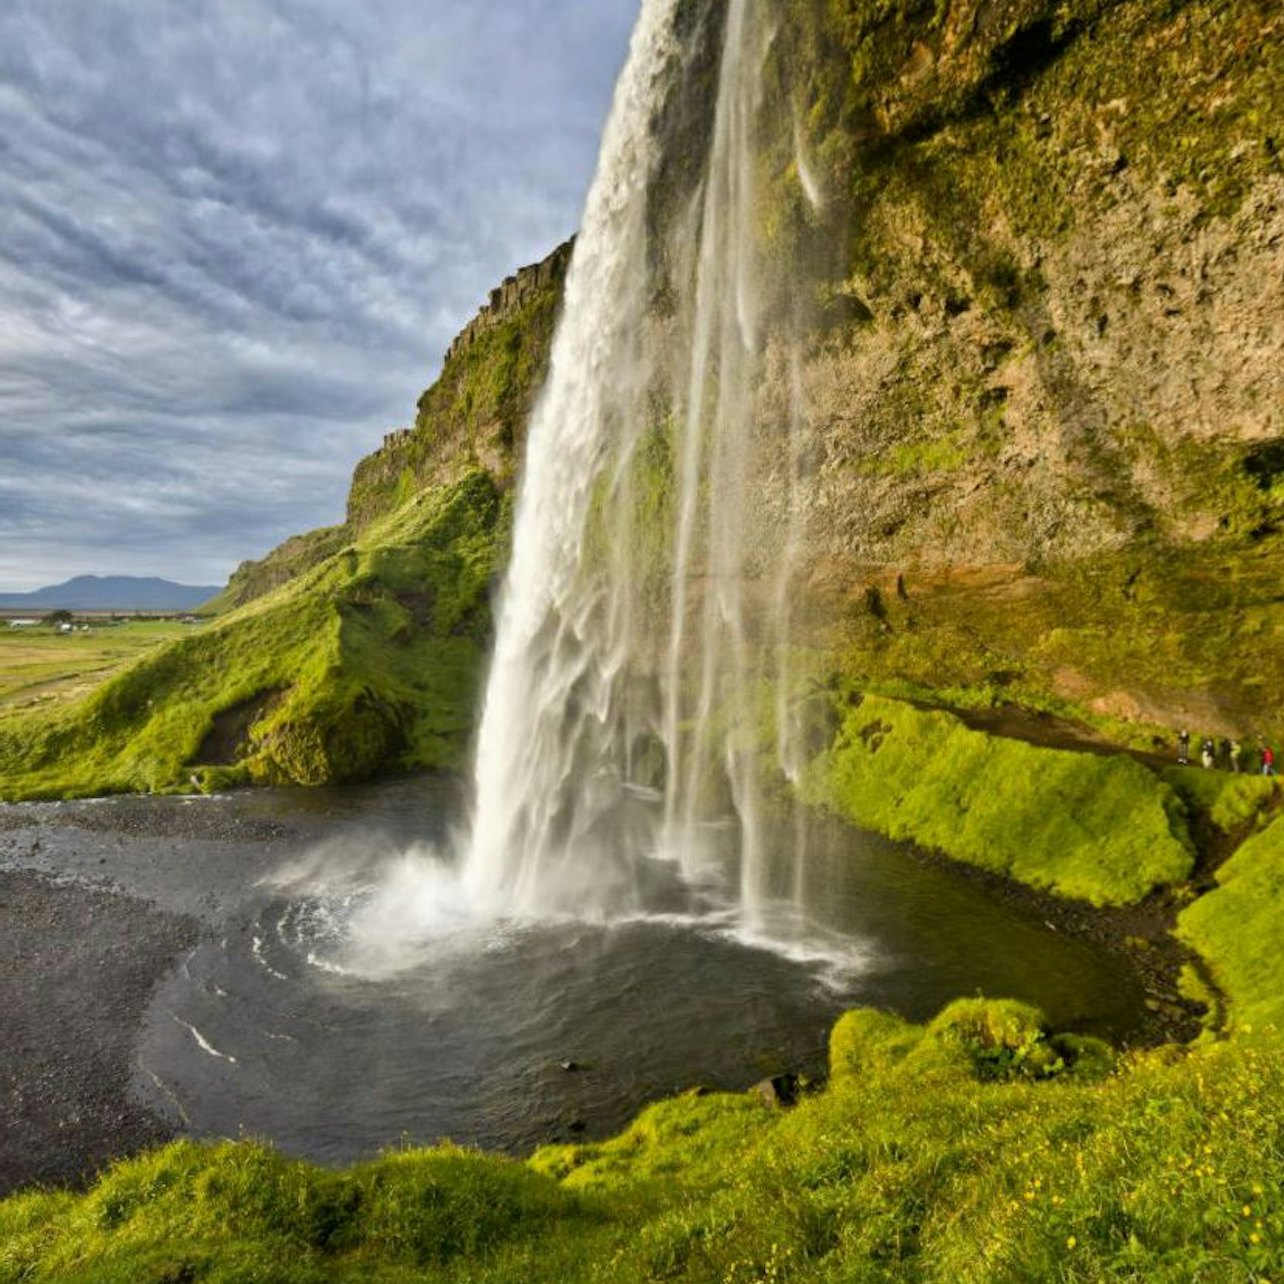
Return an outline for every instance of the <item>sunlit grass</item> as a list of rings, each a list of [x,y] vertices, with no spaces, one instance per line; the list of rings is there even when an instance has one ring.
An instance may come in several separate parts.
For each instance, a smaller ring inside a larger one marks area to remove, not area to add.
[[[79,698],[146,651],[191,631],[195,627],[172,620],[90,621],[88,630],[63,634],[49,627],[13,628],[0,619],[0,717]]]
[[[223,1280],[722,1281],[906,1281],[1266,1279],[1284,1263],[1284,1202],[1279,1181],[1284,1153],[1284,1050],[1272,1031],[1188,1051],[1172,1048],[1132,1056],[1113,1068],[1098,1046],[1048,1037],[1029,1008],[972,1000],[952,1007],[925,1028],[867,1011],[847,1016],[834,1033],[830,1086],[790,1112],[777,1111],[746,1095],[690,1095],[650,1107],[620,1136],[605,1143],[545,1149],[527,1165],[450,1148],[399,1153],[337,1173],[289,1160],[258,1144],[178,1145],[114,1167],[88,1195],[28,1194],[0,1204],[0,1280]]]
[[[923,710],[881,697],[868,696],[846,711],[833,744],[811,765],[807,790],[809,797],[859,825],[930,848],[1033,885],[1097,904],[1125,904],[1140,900],[1156,886],[1182,881],[1193,868],[1194,850],[1185,825],[1185,809],[1173,787],[1127,755],[1100,756],[1045,748],[973,731],[947,712]]]

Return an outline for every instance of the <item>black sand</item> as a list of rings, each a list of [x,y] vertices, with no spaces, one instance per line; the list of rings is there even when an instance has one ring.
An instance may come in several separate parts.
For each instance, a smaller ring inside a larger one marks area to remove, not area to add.
[[[194,920],[164,913],[142,901],[118,893],[52,881],[29,871],[0,874],[0,1196],[29,1185],[81,1185],[112,1161],[172,1138],[172,1128],[130,1099],[133,1044],[152,989],[182,951],[195,943],[199,927]]]

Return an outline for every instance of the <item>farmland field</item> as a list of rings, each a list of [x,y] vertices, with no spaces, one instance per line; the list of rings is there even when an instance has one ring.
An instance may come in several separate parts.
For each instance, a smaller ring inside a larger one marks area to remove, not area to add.
[[[174,620],[133,620],[121,623],[92,623],[89,630],[63,634],[46,627],[13,629],[0,620],[0,716],[56,702],[69,702],[79,697],[144,652],[197,627]]]

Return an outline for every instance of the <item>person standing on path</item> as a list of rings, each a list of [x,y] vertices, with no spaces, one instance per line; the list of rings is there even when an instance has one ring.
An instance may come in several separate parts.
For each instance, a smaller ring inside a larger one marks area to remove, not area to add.
[[[1190,734],[1188,730],[1182,729],[1178,734],[1178,765],[1189,765],[1189,750]]]
[[[1229,749],[1229,761],[1230,769],[1234,774],[1239,774],[1240,770],[1241,754],[1241,745],[1237,739],[1231,739]]]
[[[1271,777],[1275,776],[1275,756],[1272,747],[1268,744],[1263,744],[1261,755],[1262,762],[1261,775]]]

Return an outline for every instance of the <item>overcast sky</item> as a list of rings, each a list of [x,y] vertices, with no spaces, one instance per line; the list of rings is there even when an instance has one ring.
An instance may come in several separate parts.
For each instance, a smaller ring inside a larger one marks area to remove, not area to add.
[[[260,556],[289,534],[340,520],[351,467],[392,427],[407,425],[451,338],[505,274],[544,255],[575,229],[639,0],[4,0],[0,7],[0,591],[32,588],[77,574],[157,574],[189,583],[221,583],[241,559]]]

